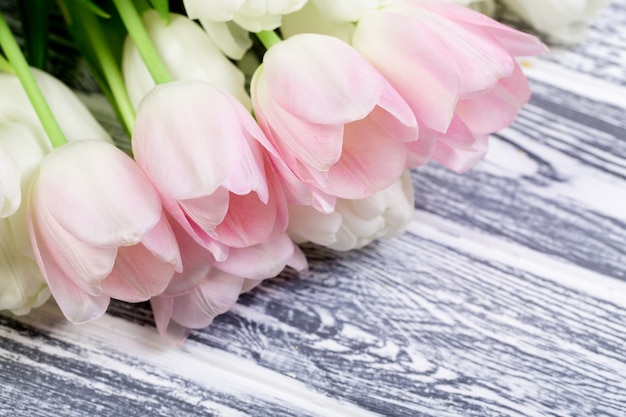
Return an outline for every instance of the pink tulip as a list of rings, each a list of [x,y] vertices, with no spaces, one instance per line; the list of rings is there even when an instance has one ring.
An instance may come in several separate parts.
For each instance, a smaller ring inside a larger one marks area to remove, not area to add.
[[[103,314],[111,298],[132,302],[145,301],[165,290],[176,269],[180,269],[180,256],[174,235],[163,213],[158,193],[140,168],[123,152],[106,142],[86,140],[65,145],[55,149],[44,158],[32,185],[28,208],[29,228],[36,259],[53,295],[66,317],[74,323],[86,322],[97,318]]]
[[[270,145],[250,114],[236,99],[203,81],[180,81],[159,86],[149,93],[139,106],[133,138],[133,149],[136,160],[155,184],[169,213],[201,246],[210,251],[219,262],[228,258],[229,248],[243,248],[263,243],[274,238],[285,230],[288,216],[284,194],[280,185],[271,172],[266,173],[266,158],[263,143]]]
[[[182,254],[183,271],[176,274],[163,294],[153,298],[151,303],[159,333],[166,339],[174,344],[181,342],[189,333],[191,329],[199,329],[209,326],[217,315],[224,313],[234,305],[240,294],[249,290],[258,285],[262,280],[276,276],[288,265],[298,270],[304,270],[307,265],[304,255],[285,233],[281,234],[274,240],[245,248],[231,248],[227,260],[219,262],[201,246],[177,223],[173,222],[173,229],[177,237]]]
[[[420,126],[420,140],[409,144],[411,166],[415,166],[426,163],[432,157],[454,171],[461,172],[470,168],[487,152],[487,135],[509,125],[530,95],[528,83],[513,56],[539,55],[547,50],[537,38],[509,28],[479,13],[454,4],[436,1],[398,0],[391,5],[365,14],[358,23],[352,43],[391,83],[411,106]]]
[[[299,34],[273,46],[266,52],[263,63],[252,78],[251,92],[256,118],[278,153],[279,162],[277,168],[283,175],[292,197],[297,196],[300,204],[313,204],[325,211],[331,211],[336,197],[352,199],[367,197],[387,187],[401,176],[406,164],[406,144],[417,139],[416,121],[407,104],[383,77],[349,45],[333,37],[315,34]],[[307,199],[303,184],[312,196]]]

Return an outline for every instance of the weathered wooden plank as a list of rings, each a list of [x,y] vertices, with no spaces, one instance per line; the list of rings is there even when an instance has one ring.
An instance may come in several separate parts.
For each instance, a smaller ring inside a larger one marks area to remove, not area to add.
[[[440,215],[471,228],[479,229],[608,275],[625,279],[624,262],[626,258],[626,116],[626,100],[621,106],[592,99],[541,81],[543,68],[532,71],[533,96],[528,106],[524,107],[513,125],[492,137],[490,151],[486,159],[470,172],[463,175],[454,174],[435,164],[417,170],[413,176],[416,195],[416,208]],[[606,101],[615,101],[613,95]]]
[[[194,332],[180,351],[162,348],[144,306],[115,303],[105,321],[74,328],[64,323],[48,309],[18,321],[3,318],[0,391],[4,404],[36,408],[45,400],[49,405],[48,416],[67,403],[76,416],[98,409],[103,416],[124,409],[127,416],[139,415],[149,405],[154,415],[195,415],[232,410],[258,415],[330,415],[310,407],[323,398],[339,416],[369,412],[398,416],[465,416],[622,415],[626,404],[626,287],[616,279],[613,290],[622,295],[623,302],[601,298],[602,283],[591,282],[570,267],[565,278],[551,279],[561,265],[557,261],[540,269],[525,268],[525,262],[509,262],[511,248],[502,251],[470,237],[462,238],[466,230],[450,223],[454,236],[420,222],[399,239],[382,242],[363,250],[342,254],[310,247],[311,270],[297,278],[285,275],[244,296],[233,312],[220,317],[208,330]],[[284,378],[290,378],[300,387],[295,394],[284,392]],[[356,405],[339,409],[342,400]],[[266,396],[265,385],[276,397]],[[314,398],[303,406],[302,398]]]
[[[551,46],[552,54],[546,56],[544,59],[557,63],[561,66],[583,74],[588,74],[594,77],[602,79],[616,85],[626,86],[626,0],[613,0],[608,8],[600,12],[598,16],[591,21],[589,30],[586,39],[578,44],[565,47]]]

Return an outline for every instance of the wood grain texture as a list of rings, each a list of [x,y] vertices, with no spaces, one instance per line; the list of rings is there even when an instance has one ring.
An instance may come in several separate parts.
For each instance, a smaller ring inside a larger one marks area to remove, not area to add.
[[[23,318],[0,314],[0,416],[430,416],[521,416],[616,417],[626,415],[626,92],[624,59],[626,0],[616,0],[592,27],[587,42],[526,63],[534,95],[512,127],[493,136],[487,159],[466,175],[455,175],[433,163],[413,173],[417,213],[407,233],[397,239],[382,241],[358,251],[342,254],[307,245],[310,270],[297,276],[288,272],[241,297],[239,304],[204,331],[195,331],[180,348],[168,347],[157,337],[148,305],[114,302],[103,319],[78,327],[67,323],[52,303]],[[69,73],[89,105],[117,138],[123,136],[108,106],[92,94],[94,85]],[[55,54],[56,68],[70,63]],[[3,12],[13,0],[0,0]]]

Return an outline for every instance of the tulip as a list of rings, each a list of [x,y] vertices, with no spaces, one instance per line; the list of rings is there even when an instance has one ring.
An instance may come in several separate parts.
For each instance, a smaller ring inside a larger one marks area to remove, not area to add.
[[[95,119],[86,107],[78,98],[75,93],[60,81],[51,75],[35,68],[30,68],[33,75],[62,131],[69,142],[86,139],[92,139],[112,142],[111,137]],[[33,129],[38,129],[46,137],[37,115],[31,104],[16,75],[0,72],[0,116],[0,124],[4,121],[19,121],[28,125]],[[44,141],[47,150],[52,149],[46,138]]]
[[[549,39],[566,44],[578,42],[584,38],[588,22],[603,8],[609,5],[610,0],[544,0],[540,1],[534,0],[503,0],[503,4],[539,31],[548,35]]]
[[[146,301],[164,291],[176,270],[181,270],[180,257],[174,235],[164,215],[158,193],[147,177],[132,159],[109,143],[92,140],[84,140],[57,147],[44,158],[32,183],[28,209],[28,225],[36,259],[51,292],[64,314],[71,322],[80,323],[96,319],[104,313],[111,298],[132,302]]]
[[[545,52],[546,48],[537,38],[511,29],[479,13],[451,3],[419,0],[400,0],[392,5],[365,14],[358,23],[352,43],[390,82],[411,106],[420,126],[420,140],[409,144],[409,166],[416,166],[426,163],[431,157],[456,172],[466,171],[481,159],[487,151],[487,135],[509,125],[530,95],[528,83],[514,57],[534,55]]]
[[[281,24],[281,17],[286,14],[292,13],[303,7],[307,0],[226,0],[216,1],[194,0],[184,0],[185,8],[188,16],[193,19],[199,19],[203,26],[223,51],[231,58],[239,60],[252,43],[247,32],[259,32],[263,30],[272,30],[278,28]]]
[[[389,187],[365,199],[352,200],[338,199],[334,213],[322,213],[309,206],[290,206],[289,210],[290,218],[287,232],[296,243],[310,242],[339,251],[346,251],[361,248],[380,238],[391,238],[397,236],[404,231],[412,217],[414,205],[413,188],[409,171],[405,170],[402,176]]]
[[[9,155],[4,150],[0,148],[0,218],[4,218],[16,212],[20,205],[21,201],[21,196],[19,184],[20,182],[20,175],[18,170]]]
[[[5,160],[0,162],[0,186],[4,200],[2,216],[0,220],[0,310],[9,310],[16,315],[26,314],[33,308],[37,307],[47,300],[50,294],[32,253],[27,227],[25,204],[21,204],[22,193],[27,194],[31,179],[34,172],[47,151],[44,140],[42,129],[37,126],[34,130],[24,123],[6,121],[0,124],[0,159],[4,156]]]
[[[27,226],[26,204],[22,200],[28,193],[32,179],[45,155],[51,150],[51,146],[35,112],[18,79],[14,74],[0,73],[0,90],[4,92],[0,97],[0,167],[0,199],[1,203],[0,224],[0,310],[8,309],[15,314],[25,314],[48,299],[50,292],[36,262]],[[102,128],[72,91],[53,76],[36,69],[30,69],[46,100],[50,103],[54,115],[68,140],[73,141],[89,138],[111,143],[111,139],[107,132]]]
[[[160,192],[164,205],[173,218],[202,246],[213,254],[218,261],[226,259],[230,247],[242,248],[266,242],[286,230],[287,209],[280,183],[266,172],[266,158],[263,144],[268,145],[267,140],[249,112],[233,97],[203,81],[179,81],[159,86],[149,93],[139,106],[133,138],[133,150],[137,163],[141,166]]]
[[[245,248],[231,248],[228,259],[223,262],[218,262],[184,230],[175,221],[172,224],[181,249],[183,268],[182,273],[177,273],[164,293],[151,299],[151,303],[158,331],[162,336],[173,344],[177,344],[184,340],[192,329],[199,329],[209,326],[216,316],[229,310],[236,302],[240,294],[257,286],[262,280],[276,276],[288,265],[298,270],[306,269],[306,260],[303,254],[284,232],[274,240]]]
[[[349,199],[365,198],[389,186],[402,174],[406,163],[406,145],[417,138],[417,128],[415,119],[406,103],[381,75],[349,45],[333,37],[314,34],[299,34],[273,46],[266,52],[263,62],[254,75],[250,86],[256,118],[282,161],[296,178],[310,190],[316,207],[326,212],[331,210],[337,197]],[[283,176],[287,188],[297,182]],[[279,169],[282,174],[288,171]]]
[[[226,58],[206,33],[194,22],[185,16],[171,13],[167,25],[156,12],[152,10],[143,14],[142,18],[149,36],[171,74],[174,80],[203,80],[221,88],[231,93],[247,107],[250,108],[250,99],[245,90],[245,78],[242,72],[231,62]],[[127,38],[124,45],[122,60],[122,69],[127,90],[132,102],[136,108],[145,95],[155,86],[154,82],[143,60],[131,39]]]
[[[13,235],[25,232],[22,230],[13,230],[10,222],[6,219],[0,219],[0,310],[10,310],[13,314],[20,315],[29,313],[31,309],[40,306],[49,298],[50,292],[43,279],[36,262],[24,254],[17,245]]]

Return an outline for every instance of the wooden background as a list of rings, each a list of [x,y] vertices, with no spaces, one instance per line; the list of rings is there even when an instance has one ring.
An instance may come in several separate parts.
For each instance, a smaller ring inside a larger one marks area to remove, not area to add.
[[[617,0],[595,21],[585,42],[570,48],[552,47],[552,54],[525,62],[534,94],[512,127],[493,136],[487,159],[465,176],[455,175],[434,164],[412,173],[416,194],[415,218],[404,236],[349,253],[338,253],[310,246],[305,248],[310,260],[310,270],[297,276],[286,274],[241,297],[239,304],[204,331],[195,331],[179,349],[166,346],[156,334],[149,306],[113,303],[108,314],[97,322],[80,326],[68,325],[51,302],[25,318],[0,314],[0,415],[5,416],[426,416],[626,416],[626,0]],[[84,96],[106,124],[110,117],[94,97]]]

